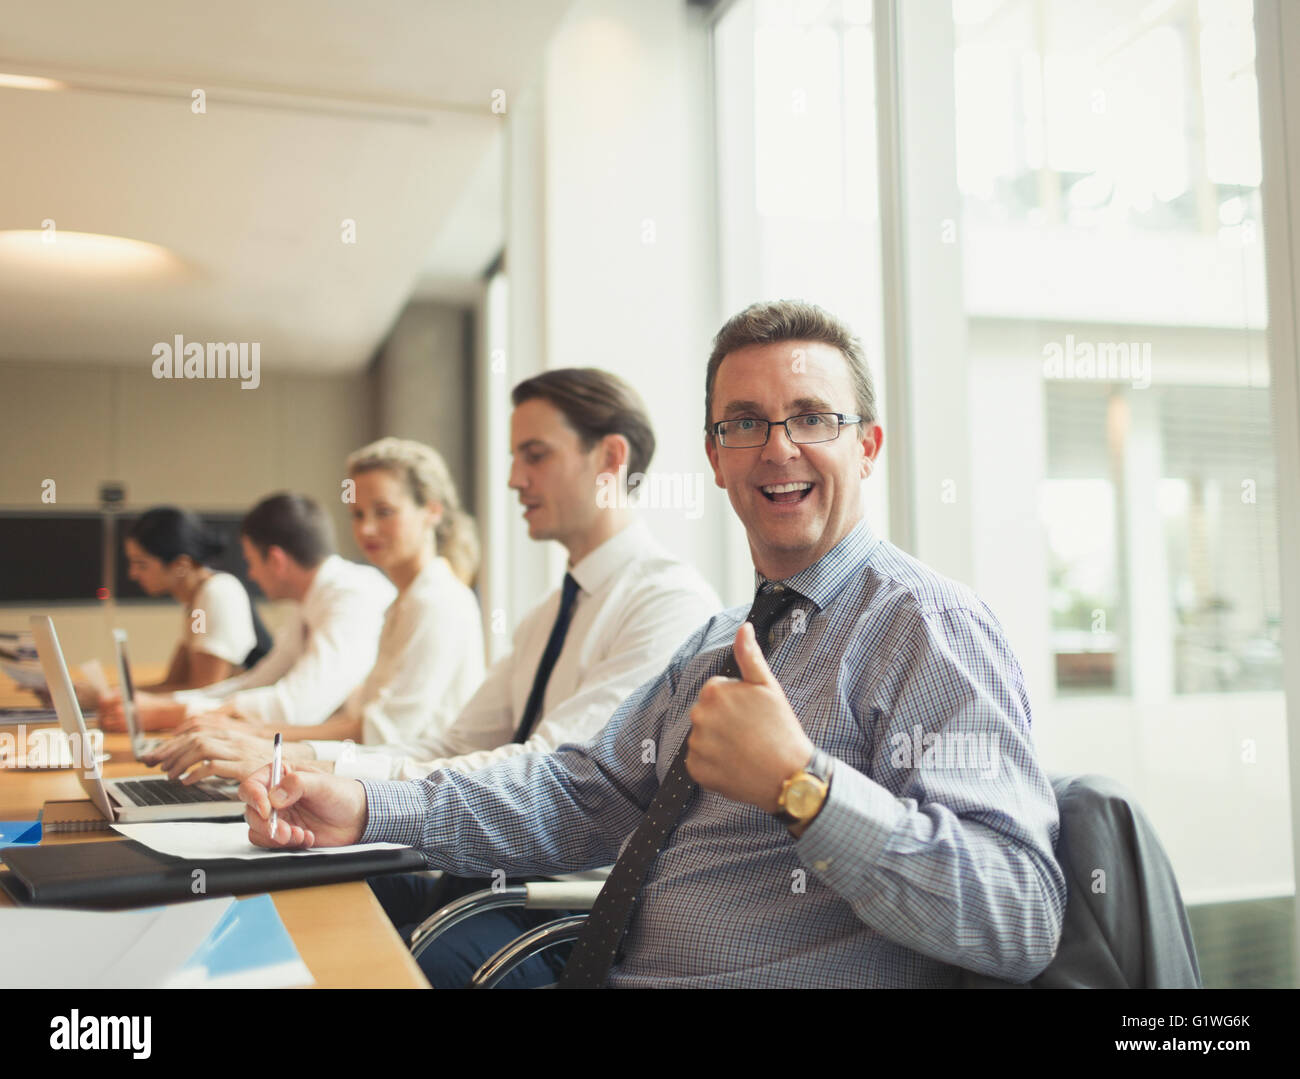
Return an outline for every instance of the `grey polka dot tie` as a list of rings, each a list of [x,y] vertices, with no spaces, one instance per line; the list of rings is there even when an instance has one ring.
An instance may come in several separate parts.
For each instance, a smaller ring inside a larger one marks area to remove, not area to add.
[[[683,741],[659,789],[605,883],[575,943],[558,988],[602,988],[617,954],[638,894],[650,868],[697,787],[685,767],[689,737]],[[763,654],[769,654],[771,628],[803,596],[778,584],[764,586],[757,596],[748,616]],[[740,677],[733,652],[719,674],[730,677]]]

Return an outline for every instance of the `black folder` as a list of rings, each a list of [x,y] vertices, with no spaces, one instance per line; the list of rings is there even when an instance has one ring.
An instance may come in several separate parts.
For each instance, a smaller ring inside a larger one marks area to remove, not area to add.
[[[320,856],[284,856],[249,859],[187,860],[161,854],[133,840],[123,840],[4,848],[0,856],[11,872],[0,875],[0,882],[19,903],[44,906],[70,906],[94,909],[117,909],[351,881],[388,873],[427,870],[423,857],[413,848],[386,849]]]

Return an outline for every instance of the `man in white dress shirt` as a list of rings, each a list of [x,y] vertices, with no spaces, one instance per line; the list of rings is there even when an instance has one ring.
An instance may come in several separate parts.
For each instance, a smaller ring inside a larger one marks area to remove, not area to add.
[[[338,774],[370,778],[422,778],[440,767],[469,772],[506,757],[528,752],[550,752],[563,742],[586,741],[598,732],[627,693],[660,671],[680,642],[721,606],[717,596],[693,569],[671,556],[652,538],[642,522],[626,519],[627,510],[597,510],[620,522],[620,529],[567,569],[577,586],[572,616],[560,651],[544,687],[540,714],[523,741],[511,741],[523,716],[561,602],[562,590],[556,590],[525,616],[514,633],[511,652],[497,662],[447,730],[421,739],[419,746],[363,746],[337,742],[307,742],[308,751],[293,756],[331,763]]]
[[[364,679],[375,661],[384,612],[395,596],[395,589],[377,569],[352,563],[333,553],[333,534],[327,516],[314,501],[300,494],[280,493],[261,500],[241,522],[241,541],[250,576],[270,599],[294,601],[295,608],[275,635],[271,651],[249,671],[214,685],[166,696],[140,695],[140,716],[147,728],[173,727],[188,716],[214,713],[247,721],[249,733],[271,733],[284,726],[318,724],[328,717]]]
[[[627,509],[596,498],[600,483],[611,476],[644,474],[654,450],[654,436],[643,405],[630,386],[594,368],[546,371],[513,389],[511,488],[517,492],[532,539],[560,541],[569,554],[566,587],[548,597],[519,623],[512,652],[497,663],[446,734],[431,745],[435,759],[386,758],[387,771],[367,771],[375,755],[365,751],[335,764],[344,774],[418,777],[440,768],[466,772],[523,752],[549,753],[560,744],[591,740],[634,688],[658,675],[681,642],[721,607],[720,599],[694,569],[666,553]],[[464,985],[477,967],[516,934],[555,912],[489,911],[445,935],[421,956],[421,965],[434,987]],[[421,877],[379,878],[370,882],[396,924],[407,931],[448,900],[489,885],[483,880],[459,881],[446,875],[433,889]],[[552,982],[563,951],[554,949],[523,966],[509,984],[527,986]],[[542,694],[530,717],[530,696]]]

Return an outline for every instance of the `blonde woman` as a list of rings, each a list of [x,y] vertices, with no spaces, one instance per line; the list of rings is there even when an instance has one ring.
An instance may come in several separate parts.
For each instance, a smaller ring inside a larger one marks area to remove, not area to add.
[[[387,575],[399,593],[385,614],[376,662],[366,678],[330,718],[317,725],[288,727],[280,732],[286,740],[328,739],[394,747],[393,752],[416,750],[448,727],[485,676],[481,612],[470,586],[478,569],[478,547],[472,520],[461,508],[455,488],[442,457],[426,444],[386,437],[353,453],[346,461],[353,534],[368,560]],[[252,729],[247,724],[204,715],[184,726],[208,730],[225,727],[219,739],[230,744],[230,759],[269,760],[272,731]],[[154,757],[165,768],[183,753],[195,736],[181,733]],[[206,769],[192,769],[185,779],[195,782]]]

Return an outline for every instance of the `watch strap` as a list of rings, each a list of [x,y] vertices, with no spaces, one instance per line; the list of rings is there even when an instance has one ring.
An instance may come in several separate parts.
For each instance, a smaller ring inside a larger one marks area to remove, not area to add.
[[[831,773],[831,757],[819,748],[814,750],[813,756],[803,770],[829,784]]]

